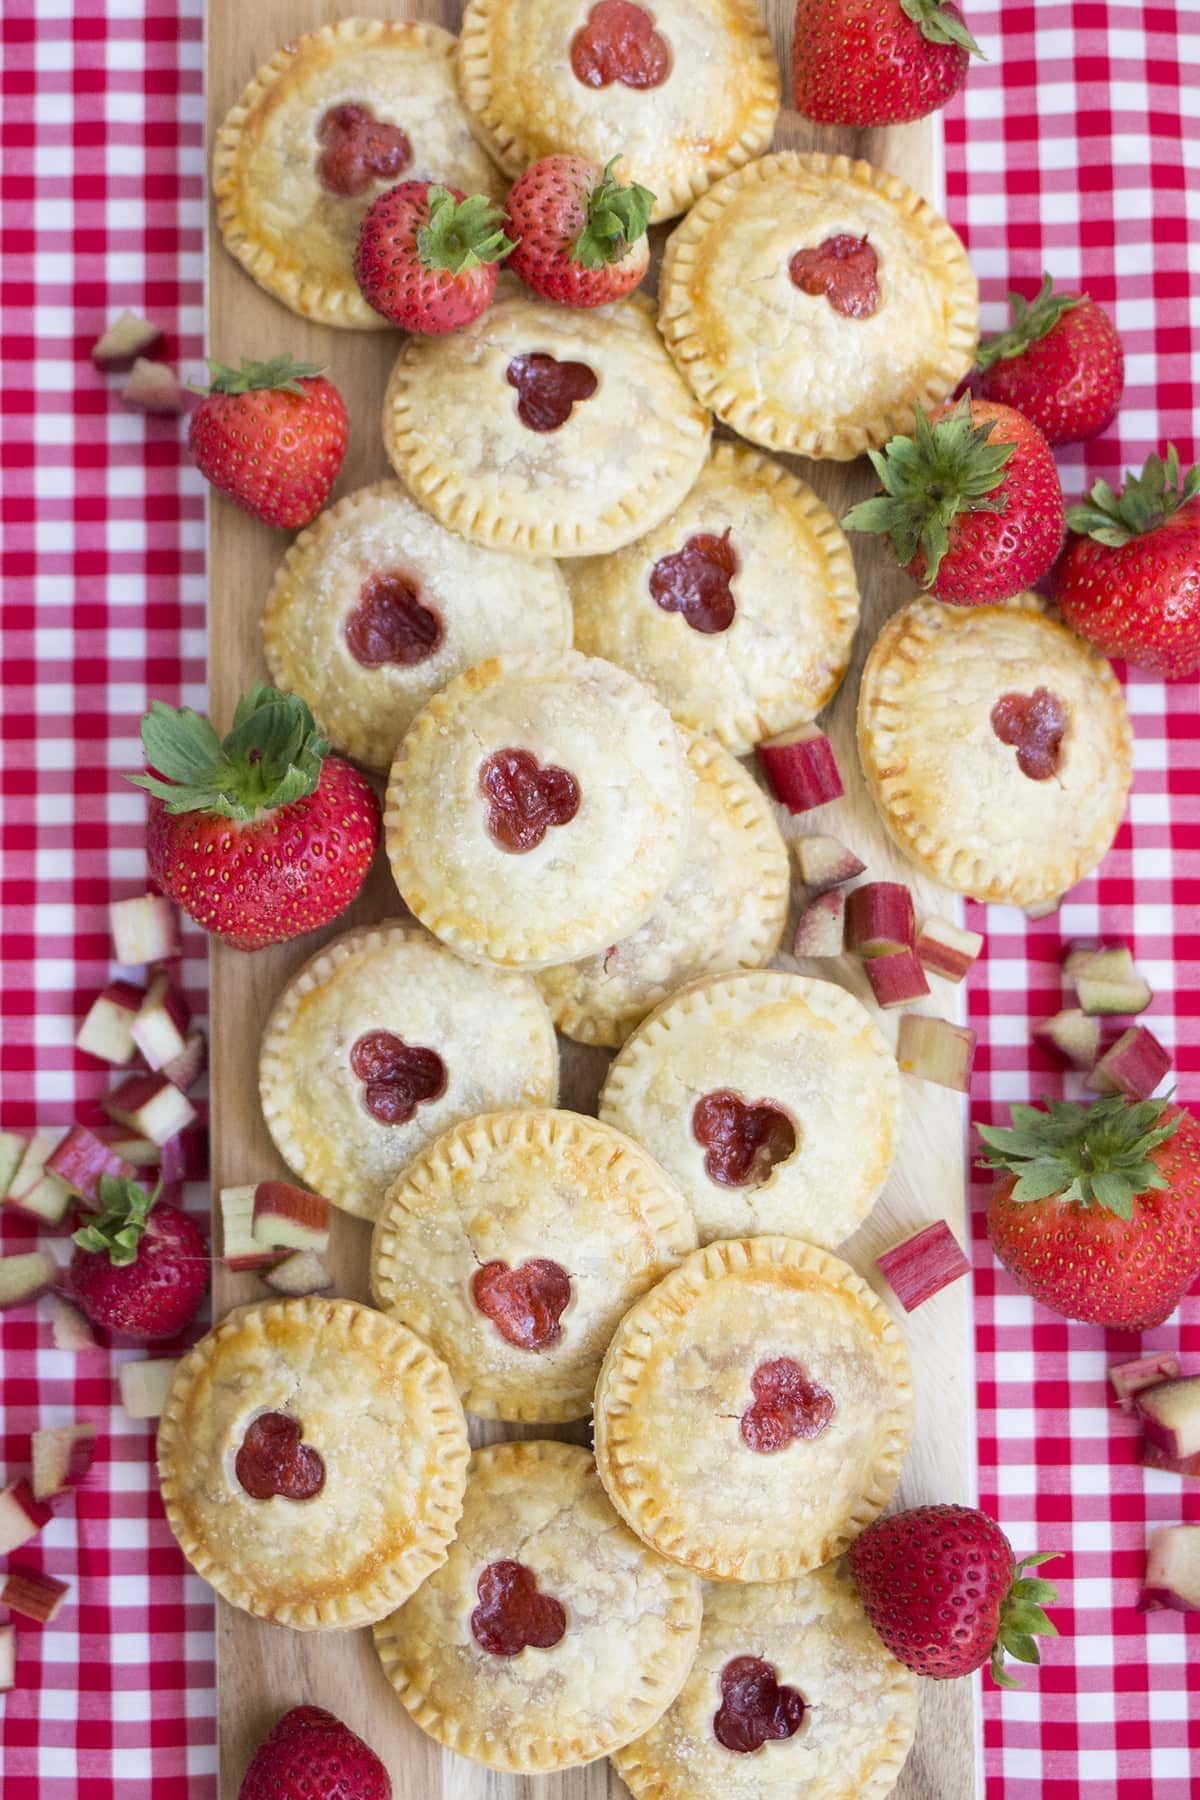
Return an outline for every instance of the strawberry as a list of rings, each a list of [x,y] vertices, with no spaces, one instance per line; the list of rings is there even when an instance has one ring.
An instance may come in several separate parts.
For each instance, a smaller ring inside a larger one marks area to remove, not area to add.
[[[591,307],[621,298],[641,282],[650,263],[647,227],[656,196],[640,184],[621,184],[612,175],[618,159],[614,158],[603,168],[581,156],[552,154],[530,165],[513,185],[506,202],[510,228],[518,239],[509,265],[532,290],[546,298],[572,306]]]
[[[792,51],[793,94],[797,109],[815,122],[849,126],[881,126],[919,119],[943,106],[965,83],[971,54],[982,55],[952,0],[797,0]]]
[[[1116,414],[1124,386],[1124,352],[1111,317],[1087,295],[1055,294],[1051,275],[1045,274],[1038,294],[1031,304],[1014,292],[1009,295],[1012,317],[1008,331],[983,340],[977,358],[982,373],[977,389],[984,398],[1014,408],[1037,426],[1052,446],[1084,440],[1104,430]]]
[[[197,713],[155,702],[143,719],[141,734],[150,772],[128,778],[152,795],[147,831],[147,854],[152,879],[208,932],[245,951],[293,938],[334,920],[356,897],[367,875],[380,837],[380,805],[366,778],[343,759],[330,755],[305,702],[258,683],[239,703],[230,733],[222,742],[208,720]]]
[[[1053,1585],[1023,1572],[1052,1558],[1046,1553],[1016,1561],[1007,1536],[991,1518],[975,1508],[954,1504],[922,1506],[876,1519],[851,1545],[848,1556],[851,1577],[873,1627],[894,1656],[907,1667],[932,1679],[955,1679],[989,1663],[992,1681],[1007,1688],[1018,1685],[1003,1667],[1005,1653],[1032,1665],[1041,1662],[1036,1636],[1058,1634],[1042,1607],[1058,1598]]]
[[[1200,1272],[1200,1124],[1189,1111],[1156,1098],[1135,1103],[1117,1095],[1087,1106],[1048,1100],[1044,1109],[1014,1105],[1010,1127],[976,1127],[987,1148],[984,1165],[997,1171],[986,1220],[996,1257],[1035,1299],[1066,1317],[1117,1329],[1140,1331],[1164,1322]]]
[[[1165,460],[1152,454],[1139,477],[1127,475],[1124,490],[1116,496],[1106,482],[1097,482],[1088,498],[1066,513],[1070,535],[1053,577],[1054,596],[1067,622],[1082,636],[1109,655],[1121,657],[1170,679],[1192,674],[1200,665],[1200,464],[1181,479],[1177,450],[1169,445]]]
[[[1011,408],[964,398],[928,416],[918,411],[914,436],[892,438],[881,452],[868,453],[885,492],[852,508],[843,522],[849,529],[886,534],[898,560],[915,580],[944,600],[965,605],[995,602],[1033,586],[1049,572],[1061,546],[1065,524],[1062,492],[1052,454],[1041,432]]]
[[[209,1253],[206,1239],[196,1223],[176,1206],[158,1202],[159,1187],[151,1195],[131,1180],[103,1174],[99,1182],[99,1210],[86,1215],[86,1222],[72,1236],[76,1247],[67,1273],[74,1300],[92,1322],[140,1342],[156,1342],[177,1337],[198,1312],[208,1283]]]
[[[467,198],[461,191],[422,181],[405,181],[380,194],[363,219],[354,260],[355,276],[367,302],[397,327],[428,335],[441,335],[464,327],[486,311],[495,294],[499,263],[513,247],[501,228],[504,214],[482,193]]]
[[[237,371],[211,362],[211,389],[192,414],[187,441],[197,466],[213,486],[263,522],[290,530],[305,526],[322,510],[345,457],[349,428],[345,405],[337,388],[321,374],[320,365],[297,363],[285,356],[266,362],[245,361]]]
[[[382,1762],[363,1740],[327,1710],[304,1704],[284,1714],[259,1746],[240,1786],[238,1800],[391,1800],[392,1785]]]

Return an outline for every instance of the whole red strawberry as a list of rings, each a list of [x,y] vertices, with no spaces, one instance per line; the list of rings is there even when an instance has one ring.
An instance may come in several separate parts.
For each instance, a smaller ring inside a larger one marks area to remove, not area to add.
[[[1200,1124],[1188,1111],[1159,1099],[1133,1102],[1117,1095],[1086,1106],[1048,1101],[1045,1108],[1013,1106],[1011,1127],[976,1127],[987,1148],[985,1164],[997,1172],[986,1220],[995,1256],[1035,1299],[1066,1317],[1117,1329],[1140,1331],[1164,1322],[1200,1273]]]
[[[287,356],[266,362],[244,361],[238,371],[211,362],[211,389],[190,417],[188,444],[198,468],[215,488],[264,522],[287,529],[303,528],[323,509],[341,467],[348,442],[349,426],[345,405],[337,388],[321,374],[320,365],[297,363]]]
[[[954,1504],[921,1506],[877,1519],[852,1543],[848,1555],[850,1573],[871,1623],[891,1653],[908,1668],[933,1679],[955,1679],[988,1664],[993,1681],[1006,1688],[1018,1685],[1003,1667],[1006,1652],[1026,1663],[1040,1663],[1037,1635],[1058,1635],[1042,1608],[1058,1598],[1053,1585],[1023,1572],[1050,1559],[1050,1555],[1032,1555],[1017,1563],[1007,1537],[997,1524],[978,1509]]]
[[[151,878],[205,930],[240,949],[251,950],[299,936],[336,918],[356,897],[370,868],[380,837],[380,804],[363,774],[330,753],[305,702],[259,683],[239,703],[231,731],[222,742],[203,715],[155,702],[142,721],[142,741],[151,773],[129,778],[152,795],[147,831],[147,854]]]
[[[383,1763],[364,1741],[327,1710],[304,1704],[285,1713],[260,1745],[242,1781],[237,1800],[391,1800],[392,1786]]]
[[[1151,455],[1139,477],[1129,475],[1119,496],[1103,481],[1096,483],[1089,498],[1067,512],[1068,540],[1054,573],[1053,594],[1070,627],[1110,656],[1119,656],[1172,680],[1200,669],[1200,464],[1181,479],[1177,450],[1170,445],[1165,459]]]
[[[79,1306],[92,1322],[137,1341],[154,1342],[175,1338],[193,1319],[203,1300],[209,1273],[209,1248],[198,1225],[177,1207],[158,1201],[158,1189],[150,1195],[133,1181],[105,1175],[99,1179],[99,1207],[73,1235],[75,1250],[68,1270],[69,1285]]]
[[[813,121],[846,126],[881,126],[918,119],[943,106],[965,83],[971,54],[982,55],[952,0],[798,0],[792,50],[793,91],[796,108]]]
[[[510,229],[517,240],[508,264],[529,287],[545,298],[572,306],[593,307],[621,298],[641,282],[649,265],[648,224],[656,196],[640,184],[622,184],[612,175],[618,159],[612,159],[603,169],[582,156],[552,154],[530,165],[513,185],[506,204]]]
[[[883,450],[868,453],[885,492],[854,507],[843,521],[848,528],[887,535],[896,557],[914,579],[945,601],[966,605],[996,602],[1035,585],[1047,575],[1059,551],[1064,531],[1063,495],[1053,457],[1041,432],[1011,408],[965,398],[929,416],[918,412],[914,436],[892,438]]]
[[[984,398],[1016,409],[1039,428],[1051,446],[1083,440],[1102,432],[1115,416],[1124,387],[1124,352],[1112,318],[1087,295],[1055,294],[1051,276],[1046,274],[1032,304],[1013,292],[1009,296],[1013,320],[1007,332],[983,340],[977,353],[981,376],[978,389]]]
[[[467,197],[460,191],[422,181],[405,181],[386,191],[372,204],[363,221],[354,260],[355,276],[367,302],[388,320],[406,330],[435,336],[462,328],[481,315],[493,301],[499,263],[513,247],[503,231],[503,212],[482,194]]]

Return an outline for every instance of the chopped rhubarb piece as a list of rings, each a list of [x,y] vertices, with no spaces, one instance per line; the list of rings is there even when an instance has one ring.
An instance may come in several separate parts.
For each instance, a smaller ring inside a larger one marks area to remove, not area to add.
[[[5,1205],[52,1226],[61,1223],[71,1205],[71,1191],[55,1174],[47,1172],[46,1166],[58,1143],[56,1133],[37,1133],[29,1142],[5,1198]]]
[[[1085,1085],[1102,1093],[1119,1092],[1134,1100],[1148,1099],[1171,1068],[1171,1057],[1151,1032],[1142,1027],[1131,1027],[1118,1037],[1095,1065]]]
[[[281,1260],[280,1250],[265,1247],[253,1234],[253,1224],[256,1187],[252,1185],[221,1189],[219,1197],[222,1224],[223,1260],[228,1268],[237,1272],[260,1270],[272,1267]]]
[[[982,934],[959,927],[951,922],[935,917],[924,922],[915,940],[915,952],[926,970],[956,982],[961,982],[981,953],[984,942]]]
[[[6,1197],[27,1149],[27,1140],[19,1134],[8,1132],[0,1132],[0,1201]]]
[[[1031,904],[1023,909],[1026,917],[1035,922],[1058,913],[1061,909],[1064,896],[1060,895]]]
[[[1155,1469],[1187,1479],[1200,1479],[1200,1452],[1184,1457],[1176,1457],[1143,1437],[1139,1446],[1139,1461],[1142,1467]]]
[[[1070,955],[1067,962],[1067,973],[1074,984],[1081,1008],[1086,1015],[1137,1015],[1148,1007],[1153,997],[1152,990],[1138,974],[1130,951],[1124,945],[1094,951],[1084,956]]]
[[[37,1252],[0,1256],[0,1311],[32,1303],[55,1286],[59,1275],[59,1267],[53,1256],[46,1252]]]
[[[944,1221],[938,1220],[877,1258],[876,1264],[906,1312],[910,1313],[942,1289],[970,1272],[970,1265],[948,1225]]]
[[[292,1296],[303,1296],[328,1290],[332,1285],[332,1277],[318,1255],[306,1249],[291,1254],[265,1273],[264,1278],[268,1285],[280,1292]]]
[[[800,877],[813,897],[853,880],[865,871],[865,863],[832,835],[814,834],[796,839],[794,846]]]
[[[206,1138],[202,1130],[184,1132],[169,1140],[162,1146],[160,1174],[165,1185],[192,1180],[207,1179],[207,1161]]]
[[[1134,1407],[1144,1438],[1172,1459],[1184,1459],[1200,1454],[1200,1376],[1173,1378],[1142,1389],[1134,1396]]]
[[[10,1624],[0,1628],[0,1692],[12,1691],[16,1681],[16,1665],[15,1630]]]
[[[799,958],[826,958],[841,955],[844,945],[844,897],[840,890],[834,889],[819,895],[806,908],[799,919],[793,945],[793,955]]]
[[[908,888],[900,883],[880,881],[865,884],[849,893],[846,904],[846,943],[849,950],[864,958],[885,957],[912,948],[915,934],[915,921],[912,897]]]
[[[60,1295],[54,1294],[51,1300],[51,1327],[53,1344],[56,1348],[75,1353],[86,1351],[97,1347],[97,1339],[87,1319],[75,1305]]]
[[[127,309],[110,324],[91,349],[91,359],[96,368],[108,373],[130,371],[137,359],[157,356],[165,347],[166,335],[162,328]]]
[[[101,1103],[113,1119],[133,1129],[161,1146],[192,1123],[197,1115],[191,1103],[165,1075],[160,1072],[130,1075]]]
[[[0,1554],[7,1554],[35,1536],[53,1516],[52,1509],[36,1497],[28,1482],[22,1479],[9,1485],[0,1495]]]
[[[1133,1397],[1141,1391],[1177,1377],[1181,1373],[1178,1358],[1174,1353],[1166,1352],[1135,1359],[1109,1369],[1109,1379],[1122,1411],[1129,1413],[1133,1411]]]
[[[32,1490],[36,1501],[46,1501],[80,1485],[92,1468],[96,1444],[96,1427],[83,1423],[40,1430],[33,1434],[31,1454],[32,1470]]]
[[[133,1165],[137,1169],[156,1166],[161,1162],[162,1147],[120,1125],[112,1123],[105,1123],[93,1127],[93,1134],[125,1161]]]
[[[207,1046],[204,1034],[197,1028],[188,1034],[182,1051],[175,1057],[163,1065],[161,1072],[182,1092],[188,1092],[203,1074],[207,1063]]]
[[[793,814],[805,812],[840,797],[844,791],[831,743],[826,735],[813,725],[806,725],[793,733],[759,744],[758,752],[772,795]]]
[[[266,1181],[256,1184],[250,1235],[257,1246],[266,1248],[323,1251],[329,1245],[331,1205],[328,1200],[283,1181]]]
[[[171,903],[161,895],[149,893],[143,896],[110,903],[109,911],[114,959],[123,966],[145,965],[169,960],[181,952],[181,943],[176,915]]]
[[[1102,943],[1096,940],[1074,940],[1068,946],[1063,959],[1063,972],[1065,980],[1073,986],[1076,973],[1081,967],[1105,947]]]
[[[172,1382],[181,1359],[152,1359],[125,1363],[119,1367],[118,1375],[121,1403],[127,1415],[132,1419],[149,1419],[161,1417]]]
[[[976,1031],[939,1018],[906,1013],[900,1021],[897,1045],[897,1061],[903,1072],[965,1094],[969,1093],[977,1038]],[[877,965],[867,964],[868,972]]]
[[[190,1014],[186,1001],[174,985],[168,972],[160,971],[154,976],[141,1007],[131,1027],[131,1035],[148,1068],[155,1071],[163,1070],[167,1064],[183,1055],[186,1049]]]
[[[9,1569],[0,1588],[0,1603],[15,1613],[44,1624],[52,1622],[60,1611],[70,1590],[69,1585],[39,1571],[17,1567]]]
[[[96,1205],[99,1199],[98,1186],[101,1175],[108,1174],[121,1179],[132,1179],[136,1173],[135,1167],[84,1126],[72,1126],[46,1160],[46,1170],[66,1185],[69,1190],[90,1204]]]
[[[190,401],[188,393],[168,364],[140,357],[135,360],[128,378],[120,392],[120,401],[129,409],[155,415],[182,415],[188,408]]]
[[[94,1001],[76,1035],[75,1042],[77,1048],[103,1061],[116,1065],[126,1065],[134,1059],[137,1049],[132,1033],[132,1025],[146,996],[144,990],[125,980],[116,980],[104,988]]]
[[[1092,1069],[1099,1052],[1101,1027],[1097,1018],[1087,1016],[1079,1008],[1068,1008],[1034,1025],[1032,1033],[1034,1039],[1045,1047],[1052,1049],[1072,1067],[1083,1070]]]
[[[1145,1577],[1138,1601],[1138,1611],[1168,1609],[1186,1612],[1200,1610],[1200,1525],[1156,1527],[1150,1538]]]
[[[929,989],[922,969],[911,948],[885,955],[874,956],[863,963],[877,1004],[885,1010],[901,1006],[928,995]]]

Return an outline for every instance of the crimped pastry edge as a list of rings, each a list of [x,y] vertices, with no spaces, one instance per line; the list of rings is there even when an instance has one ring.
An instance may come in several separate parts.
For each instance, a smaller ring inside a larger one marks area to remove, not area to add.
[[[447,1557],[461,1512],[470,1452],[464,1415],[446,1365],[410,1329],[355,1301],[314,1296],[259,1302],[233,1310],[187,1353],[177,1369],[160,1421],[157,1440],[157,1464],[166,1518],[188,1562],[227,1602],[255,1616],[300,1631],[349,1629],[373,1622],[397,1608]],[[272,1606],[258,1600],[253,1584],[222,1564],[188,1526],[181,1508],[181,1493],[186,1491],[186,1417],[191,1396],[226,1339],[262,1326],[264,1314],[284,1311],[290,1319],[338,1326],[344,1338],[356,1333],[378,1341],[381,1362],[390,1349],[401,1370],[416,1383],[426,1418],[436,1421],[443,1450],[433,1483],[421,1494],[431,1514],[417,1538],[394,1563],[356,1590],[315,1603],[287,1602]]]

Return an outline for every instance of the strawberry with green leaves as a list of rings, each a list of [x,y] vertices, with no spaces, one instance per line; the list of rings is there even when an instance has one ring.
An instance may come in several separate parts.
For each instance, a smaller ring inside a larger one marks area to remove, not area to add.
[[[792,83],[796,108],[808,118],[826,124],[862,127],[881,126],[919,119],[945,105],[966,81],[971,55],[982,56],[954,0],[797,0],[792,51]]]
[[[1164,1322],[1200,1273],[1200,1123],[1185,1109],[1158,1098],[1136,1102],[1115,1095],[1088,1106],[1048,1100],[1043,1107],[1013,1106],[1009,1127],[976,1126],[995,1178],[987,1216],[988,1234],[997,1258],[1033,1298],[1070,1319],[1137,1332]]]
[[[842,523],[849,529],[885,535],[899,561],[913,578],[944,601],[966,605],[996,602],[1037,584],[1049,571],[1061,547],[1064,528],[1063,494],[1051,451],[1040,431],[1011,408],[965,398],[931,415],[918,412],[913,436],[894,436],[882,450],[868,453],[884,491],[852,508]]]
[[[238,1800],[391,1800],[392,1784],[382,1762],[362,1739],[326,1709],[303,1704],[285,1712],[259,1746],[239,1787]]]
[[[208,719],[191,710],[155,702],[142,721],[142,739],[149,770],[129,779],[152,795],[147,831],[147,856],[152,879],[205,930],[240,949],[250,950],[305,934],[337,917],[355,899],[369,871],[380,838],[380,804],[365,777],[343,759],[332,755],[305,702],[258,683],[239,703],[230,732],[222,741]]]
[[[295,530],[308,524],[324,507],[343,463],[349,435],[348,414],[338,389],[322,374],[320,365],[295,362],[287,356],[264,362],[244,360],[237,371],[215,362],[210,364],[211,387],[191,416],[187,442],[199,470],[214,487],[254,516],[273,526]]]
[[[149,1194],[134,1181],[103,1174],[99,1183],[99,1207],[72,1236],[76,1247],[67,1273],[72,1296],[86,1316],[101,1327],[142,1342],[164,1341],[178,1336],[194,1318],[206,1292],[209,1270],[209,1247],[198,1225],[179,1208],[159,1201],[159,1187]]]
[[[499,264],[513,248],[503,229],[504,214],[485,194],[466,195],[459,190],[419,180],[399,183],[378,197],[363,219],[354,260],[354,273],[367,302],[394,325],[423,335],[441,335],[460,329],[485,313],[495,295]]]
[[[977,359],[982,372],[978,390],[985,399],[1014,408],[1039,428],[1051,446],[1085,440],[1103,431],[1115,416],[1124,388],[1124,352],[1112,319],[1088,295],[1056,294],[1050,274],[1045,274],[1038,295],[1030,303],[1014,292],[1009,295],[1012,317],[1009,330],[982,340]]]
[[[614,177],[615,157],[603,169],[580,155],[551,155],[531,164],[516,181],[506,203],[510,229],[518,241],[508,264],[530,289],[548,299],[575,307],[594,307],[623,297],[642,281],[649,263],[648,225],[656,195],[637,183],[623,184]]]
[[[1182,475],[1177,450],[1171,445],[1164,459],[1152,454],[1139,477],[1129,474],[1119,495],[1104,481],[1097,482],[1087,498],[1067,512],[1068,539],[1053,578],[1054,597],[1070,627],[1109,656],[1118,656],[1169,679],[1190,675],[1200,668],[1200,464]]]

